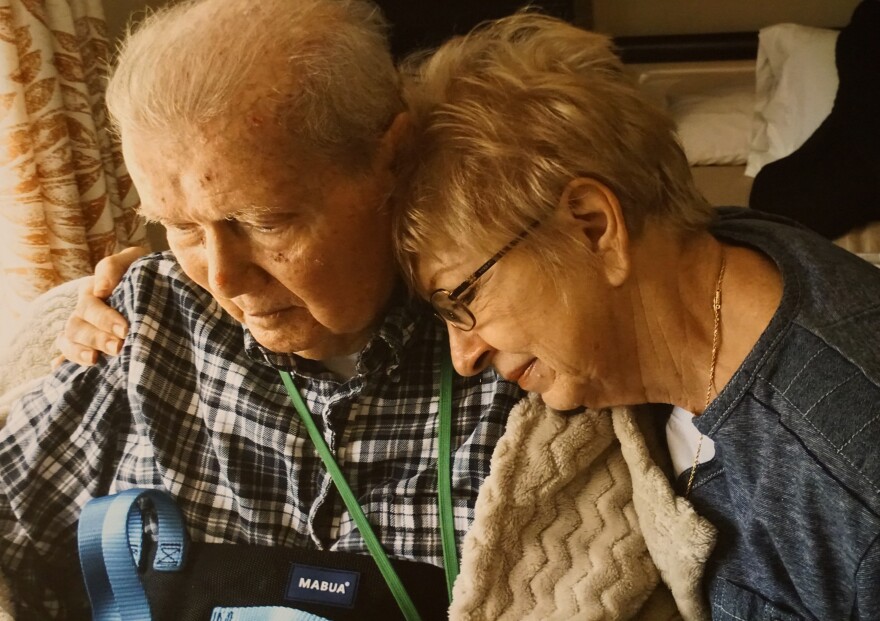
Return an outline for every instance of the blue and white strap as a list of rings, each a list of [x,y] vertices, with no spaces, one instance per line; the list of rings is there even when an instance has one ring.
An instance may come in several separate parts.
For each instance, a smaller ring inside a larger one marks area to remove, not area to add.
[[[81,513],[78,529],[78,543],[81,567],[92,608],[93,621],[152,621],[151,611],[138,571],[142,561],[145,516],[154,515],[157,523],[156,552],[153,564],[154,570],[165,572],[181,571],[185,565],[188,542],[183,516],[170,494],[164,491],[148,489],[132,489],[114,495],[94,499],[86,504]],[[212,612],[211,621],[327,621],[326,619],[297,609],[273,606],[255,606],[251,607],[216,607]]]
[[[141,500],[150,500],[150,513],[157,518],[157,549],[153,566],[156,571],[179,571],[184,566],[187,544],[187,538],[183,516],[171,497],[160,490],[132,489],[114,495],[91,500],[83,509],[78,526],[78,543],[81,566],[95,621],[149,621],[151,617],[149,604],[138,573],[141,562],[144,518]]]
[[[214,608],[210,621],[328,621],[327,619],[310,613],[295,609],[273,606],[265,606],[263,607],[220,607]]]

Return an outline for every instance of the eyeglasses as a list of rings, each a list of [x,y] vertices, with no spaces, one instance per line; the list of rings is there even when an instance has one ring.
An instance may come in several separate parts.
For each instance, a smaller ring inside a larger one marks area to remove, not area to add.
[[[475,326],[476,320],[463,298],[474,286],[478,280],[482,276],[504,256],[518,244],[540,224],[540,220],[535,220],[526,229],[494,255],[458,286],[451,291],[444,289],[437,289],[431,294],[430,301],[438,318],[465,332],[472,330]]]

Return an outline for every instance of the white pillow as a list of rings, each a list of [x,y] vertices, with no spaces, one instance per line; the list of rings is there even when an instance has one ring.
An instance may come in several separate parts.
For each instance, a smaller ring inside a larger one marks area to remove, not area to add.
[[[666,110],[676,123],[678,136],[691,165],[743,165],[747,159],[752,114],[754,109],[755,83],[755,61],[698,61],[694,62],[659,63],[630,66],[642,90],[652,101]]]
[[[749,136],[754,104],[754,86],[750,84],[739,86],[720,86],[710,91],[676,96],[667,96],[667,107],[677,126],[677,132],[690,165],[741,165],[746,163],[749,149]]]
[[[760,30],[756,72],[756,95],[747,165],[745,174],[754,177],[764,165],[788,155],[800,147],[830,113],[838,87],[838,79],[835,61],[835,48],[838,31],[791,24],[779,24]]]

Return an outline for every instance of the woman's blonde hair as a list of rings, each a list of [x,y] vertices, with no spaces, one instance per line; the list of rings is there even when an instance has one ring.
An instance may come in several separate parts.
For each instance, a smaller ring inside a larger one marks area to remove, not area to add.
[[[146,17],[121,45],[106,96],[108,108],[117,127],[150,132],[181,131],[219,118],[232,119],[244,113],[239,102],[248,89],[264,88],[277,99],[280,129],[288,134],[292,147],[333,160],[365,164],[394,117],[404,109],[398,74],[391,57],[387,36],[387,23],[375,5],[365,0],[187,0],[167,6]],[[254,85],[252,76],[264,64],[276,72],[271,83]]]
[[[455,246],[489,256],[536,220],[541,220],[555,209],[566,185],[574,178],[588,176],[604,181],[619,199],[629,233],[637,237],[648,218],[656,218],[683,230],[704,228],[712,218],[712,210],[695,187],[671,120],[642,96],[613,51],[609,38],[533,12],[524,12],[486,24],[466,36],[449,41],[430,57],[411,59],[404,67],[406,96],[413,115],[414,148],[404,163],[404,181],[400,184],[395,225],[398,254],[406,276],[413,282],[419,256]],[[560,264],[565,245],[550,227],[541,225],[529,237],[529,245],[551,264]]]

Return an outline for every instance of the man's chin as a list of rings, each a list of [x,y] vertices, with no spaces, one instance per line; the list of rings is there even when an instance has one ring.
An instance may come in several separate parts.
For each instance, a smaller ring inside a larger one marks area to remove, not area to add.
[[[350,335],[336,335],[329,333],[309,335],[285,335],[248,326],[250,333],[259,344],[270,351],[281,354],[293,354],[305,359],[320,360],[357,353],[366,343],[357,338]]]
[[[272,352],[280,354],[293,354],[304,358],[315,359],[320,359],[320,353],[327,348],[325,344],[316,339],[307,339],[286,337],[254,329],[249,327],[249,331],[256,341],[263,347]]]

